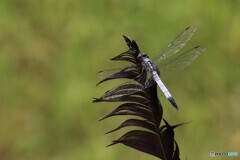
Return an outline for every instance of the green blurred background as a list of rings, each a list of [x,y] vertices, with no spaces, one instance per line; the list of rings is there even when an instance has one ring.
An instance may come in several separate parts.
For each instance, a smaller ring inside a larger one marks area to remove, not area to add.
[[[171,41],[175,36],[188,26],[196,26],[198,30],[186,48],[201,45],[207,48],[206,52],[188,68],[174,77],[164,81],[181,108],[181,112],[176,112],[159,91],[159,96],[164,107],[164,117],[172,124],[191,121],[194,123],[176,129],[176,139],[179,145],[182,159],[197,160],[210,159],[209,151],[237,151],[240,155],[240,108],[239,104],[240,94],[240,0],[195,0],[172,1],[156,0],[126,0],[122,1],[116,0],[7,0],[0,0],[0,6],[0,160],[125,160],[157,160],[157,158],[120,145],[109,148],[105,147],[110,141],[119,137],[124,131],[105,136],[103,134],[118,125],[124,118],[114,118],[101,122],[97,121],[117,105],[105,103],[92,104],[92,97],[99,97],[106,90],[114,86],[116,82],[107,83],[98,87],[94,86],[99,80],[95,74],[100,70],[107,69],[125,65],[125,63],[116,63],[108,60],[114,56],[127,49],[121,34],[129,36],[137,41],[141,49],[152,57]],[[219,157],[216,159],[225,159],[225,157]]]

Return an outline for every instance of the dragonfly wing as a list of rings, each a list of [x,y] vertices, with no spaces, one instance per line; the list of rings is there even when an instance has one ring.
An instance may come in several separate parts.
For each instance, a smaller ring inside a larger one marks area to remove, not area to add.
[[[129,65],[126,67],[116,68],[105,70],[104,70],[97,72],[97,77],[99,77],[101,79],[107,78],[108,77],[119,72],[126,71],[131,71],[140,72],[140,74],[143,67],[142,65]]]
[[[130,96],[134,94],[140,95],[143,94],[143,89],[145,89],[145,87],[147,79],[147,73],[146,69],[142,67],[143,68],[137,68],[142,71],[140,72],[138,72],[135,76],[135,78],[127,78],[130,79],[130,80],[114,88],[109,90],[100,98],[102,102],[103,101],[115,101],[120,100],[124,97],[126,96]],[[115,73],[106,78],[99,82],[100,83],[101,83],[108,80],[115,79],[120,77],[122,78],[126,78],[124,74],[118,76],[119,73],[121,73],[122,73],[122,70],[119,71],[121,72],[117,73]],[[123,72],[125,72],[124,70]]]
[[[129,80],[131,81],[128,81],[120,85],[119,85],[116,87],[107,91],[100,99],[103,101],[110,101],[114,102],[114,101],[122,99],[124,97],[132,95],[138,93],[140,96],[140,94],[144,94],[143,92],[144,86],[140,84],[133,80]]]
[[[165,61],[164,62],[159,64],[158,67],[160,71],[160,77],[163,79],[170,77],[170,76],[175,74],[181,71],[188,66],[200,55],[205,51],[205,48],[203,47],[198,46],[196,47],[195,47],[171,59],[169,59]]]
[[[108,77],[118,72],[119,72],[125,68],[115,68],[113,69],[103,70],[98,72],[97,74],[97,78],[98,77],[101,79],[103,79]]]
[[[141,84],[144,85],[147,79],[147,72],[145,68],[141,65],[131,65],[133,66],[128,66],[124,68],[112,69],[98,72],[98,75],[103,78],[97,85],[110,80],[122,78],[126,79],[130,79],[136,81]]]
[[[172,56],[174,55],[182,48],[186,45],[186,42],[190,40],[193,34],[196,30],[196,28],[194,27],[189,27],[187,28],[178,35],[173,41],[158,54],[153,60],[154,63],[156,64],[163,60],[167,59],[167,58]]]

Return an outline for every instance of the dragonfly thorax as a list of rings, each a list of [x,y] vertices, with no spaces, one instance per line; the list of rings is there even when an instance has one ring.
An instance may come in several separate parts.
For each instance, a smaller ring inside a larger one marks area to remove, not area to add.
[[[146,70],[150,72],[155,71],[156,71],[156,69],[152,62],[148,57],[146,53],[139,53],[137,57],[140,62],[145,68]]]

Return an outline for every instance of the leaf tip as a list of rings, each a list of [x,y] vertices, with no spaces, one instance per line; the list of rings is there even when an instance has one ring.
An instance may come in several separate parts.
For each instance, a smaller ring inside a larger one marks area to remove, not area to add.
[[[99,102],[99,99],[94,97],[93,98],[92,102],[94,103]]]
[[[111,141],[113,142],[105,147],[109,147],[114,145],[117,144],[117,141]]]

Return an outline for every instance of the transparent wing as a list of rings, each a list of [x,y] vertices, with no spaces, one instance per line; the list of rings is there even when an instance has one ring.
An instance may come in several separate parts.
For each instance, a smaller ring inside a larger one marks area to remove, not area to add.
[[[148,87],[149,87],[155,83],[155,82],[150,74],[146,75],[143,73],[139,76],[144,76],[148,77],[145,82],[145,84],[142,84],[133,79],[119,85],[118,86],[111,89],[106,92],[106,93],[100,98],[104,100],[108,100],[121,99],[123,97],[131,95],[138,93],[138,95],[140,95],[144,94],[144,91],[142,91]]]
[[[160,71],[160,77],[163,79],[170,77],[170,76],[175,74],[181,71],[188,66],[200,55],[205,51],[205,48],[203,47],[197,46],[173,58],[167,60],[162,63],[161,63],[157,66]]]
[[[196,30],[196,28],[194,27],[189,27],[187,28],[178,35],[173,41],[158,54],[153,60],[154,63],[157,64],[161,61],[167,59],[167,58],[172,56],[176,54],[179,50],[185,46],[186,42],[190,40],[193,34]]]
[[[138,92],[143,92],[143,89],[146,88],[137,82],[133,80],[130,80],[117,86],[107,91],[102,97],[102,99],[108,100],[112,99],[119,98],[130,95],[134,94]]]
[[[119,72],[125,68],[113,68],[115,69],[111,69],[100,71],[97,73],[97,77],[101,78],[102,79],[103,79],[110,76],[110,75],[114,75],[112,74]]]
[[[116,68],[112,69],[104,70],[98,72],[97,75],[99,78],[103,79],[112,75],[116,73],[120,72],[124,70],[136,68],[136,65],[128,65],[130,66],[120,68]]]
[[[129,80],[124,83],[121,84],[116,87],[113,88],[107,91],[101,98],[101,99],[106,100],[112,100],[110,101],[117,99],[134,94],[138,92],[138,94],[143,94],[143,90],[147,87],[148,75],[145,69],[143,69],[141,73],[134,79]]]

